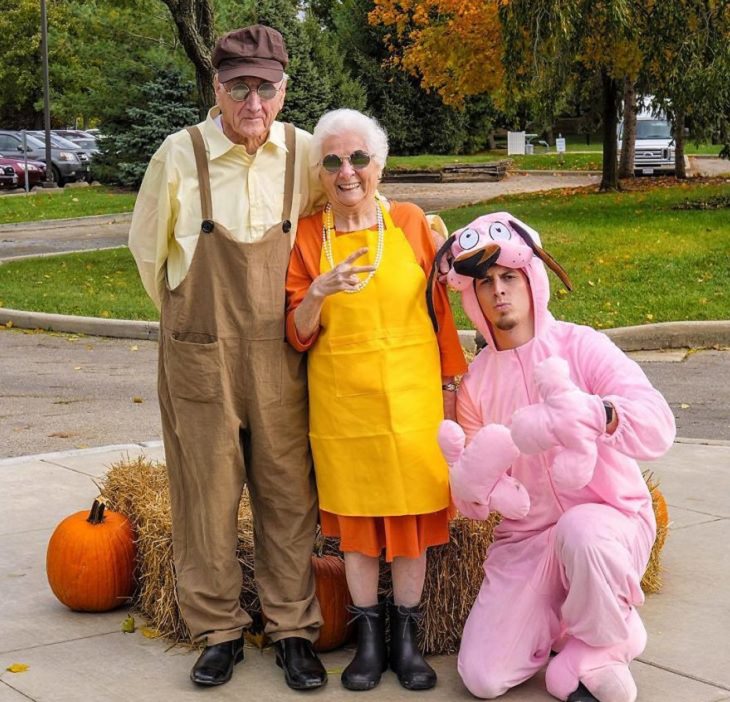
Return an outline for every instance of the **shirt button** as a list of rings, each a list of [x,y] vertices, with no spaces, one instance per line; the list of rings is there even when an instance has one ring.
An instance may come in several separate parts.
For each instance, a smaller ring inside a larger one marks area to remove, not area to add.
[[[201,228],[203,232],[207,234],[212,232],[214,228],[214,222],[210,220],[204,220],[202,223]]]

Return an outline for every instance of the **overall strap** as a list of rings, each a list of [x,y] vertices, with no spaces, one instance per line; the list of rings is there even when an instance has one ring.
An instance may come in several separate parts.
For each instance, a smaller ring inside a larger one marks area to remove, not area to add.
[[[204,141],[201,130],[196,126],[186,128],[191,137],[197,170],[201,203],[202,220],[213,220],[210,183],[208,163],[208,159]]]
[[[285,143],[287,150],[287,154],[285,170],[285,179],[284,196],[282,216],[282,221],[291,221],[293,199],[295,168],[296,146],[296,138],[295,127],[290,123],[285,123]]]

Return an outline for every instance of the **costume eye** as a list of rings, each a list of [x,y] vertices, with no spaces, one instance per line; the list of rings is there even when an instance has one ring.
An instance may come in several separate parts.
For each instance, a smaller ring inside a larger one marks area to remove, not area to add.
[[[459,235],[459,246],[464,250],[468,250],[475,247],[479,240],[479,234],[475,230],[471,229],[466,229]]]
[[[495,240],[509,240],[511,237],[511,233],[507,226],[499,222],[496,222],[490,225],[489,233],[491,237]]]

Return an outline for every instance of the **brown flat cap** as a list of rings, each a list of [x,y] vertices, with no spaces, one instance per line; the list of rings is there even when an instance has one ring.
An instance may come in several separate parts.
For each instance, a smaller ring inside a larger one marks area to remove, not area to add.
[[[212,64],[217,69],[219,81],[224,83],[238,77],[252,76],[276,83],[282,79],[284,70],[288,63],[288,56],[282,35],[275,29],[262,25],[253,25],[232,31],[220,38],[215,47],[212,56]]]

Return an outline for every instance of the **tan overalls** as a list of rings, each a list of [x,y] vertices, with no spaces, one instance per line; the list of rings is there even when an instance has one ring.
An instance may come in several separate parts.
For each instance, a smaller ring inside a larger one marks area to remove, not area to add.
[[[253,515],[255,550],[255,580],[267,622],[266,631],[274,641],[291,635],[316,640],[322,617],[315,597],[311,561],[317,514],[317,502],[309,445],[305,359],[285,342],[285,277],[291,246],[290,235],[296,141],[294,127],[286,125],[287,163],[282,221],[269,229],[258,243],[239,243],[213,217],[207,154],[203,138],[197,127],[190,128],[198,174],[203,219],[196,249],[187,275],[175,290],[166,289],[162,297],[158,387],[172,507],[174,560],[180,610],[194,638],[212,645],[237,638],[252,620],[239,604],[243,574],[237,558],[237,513],[244,482],[248,487]]]

